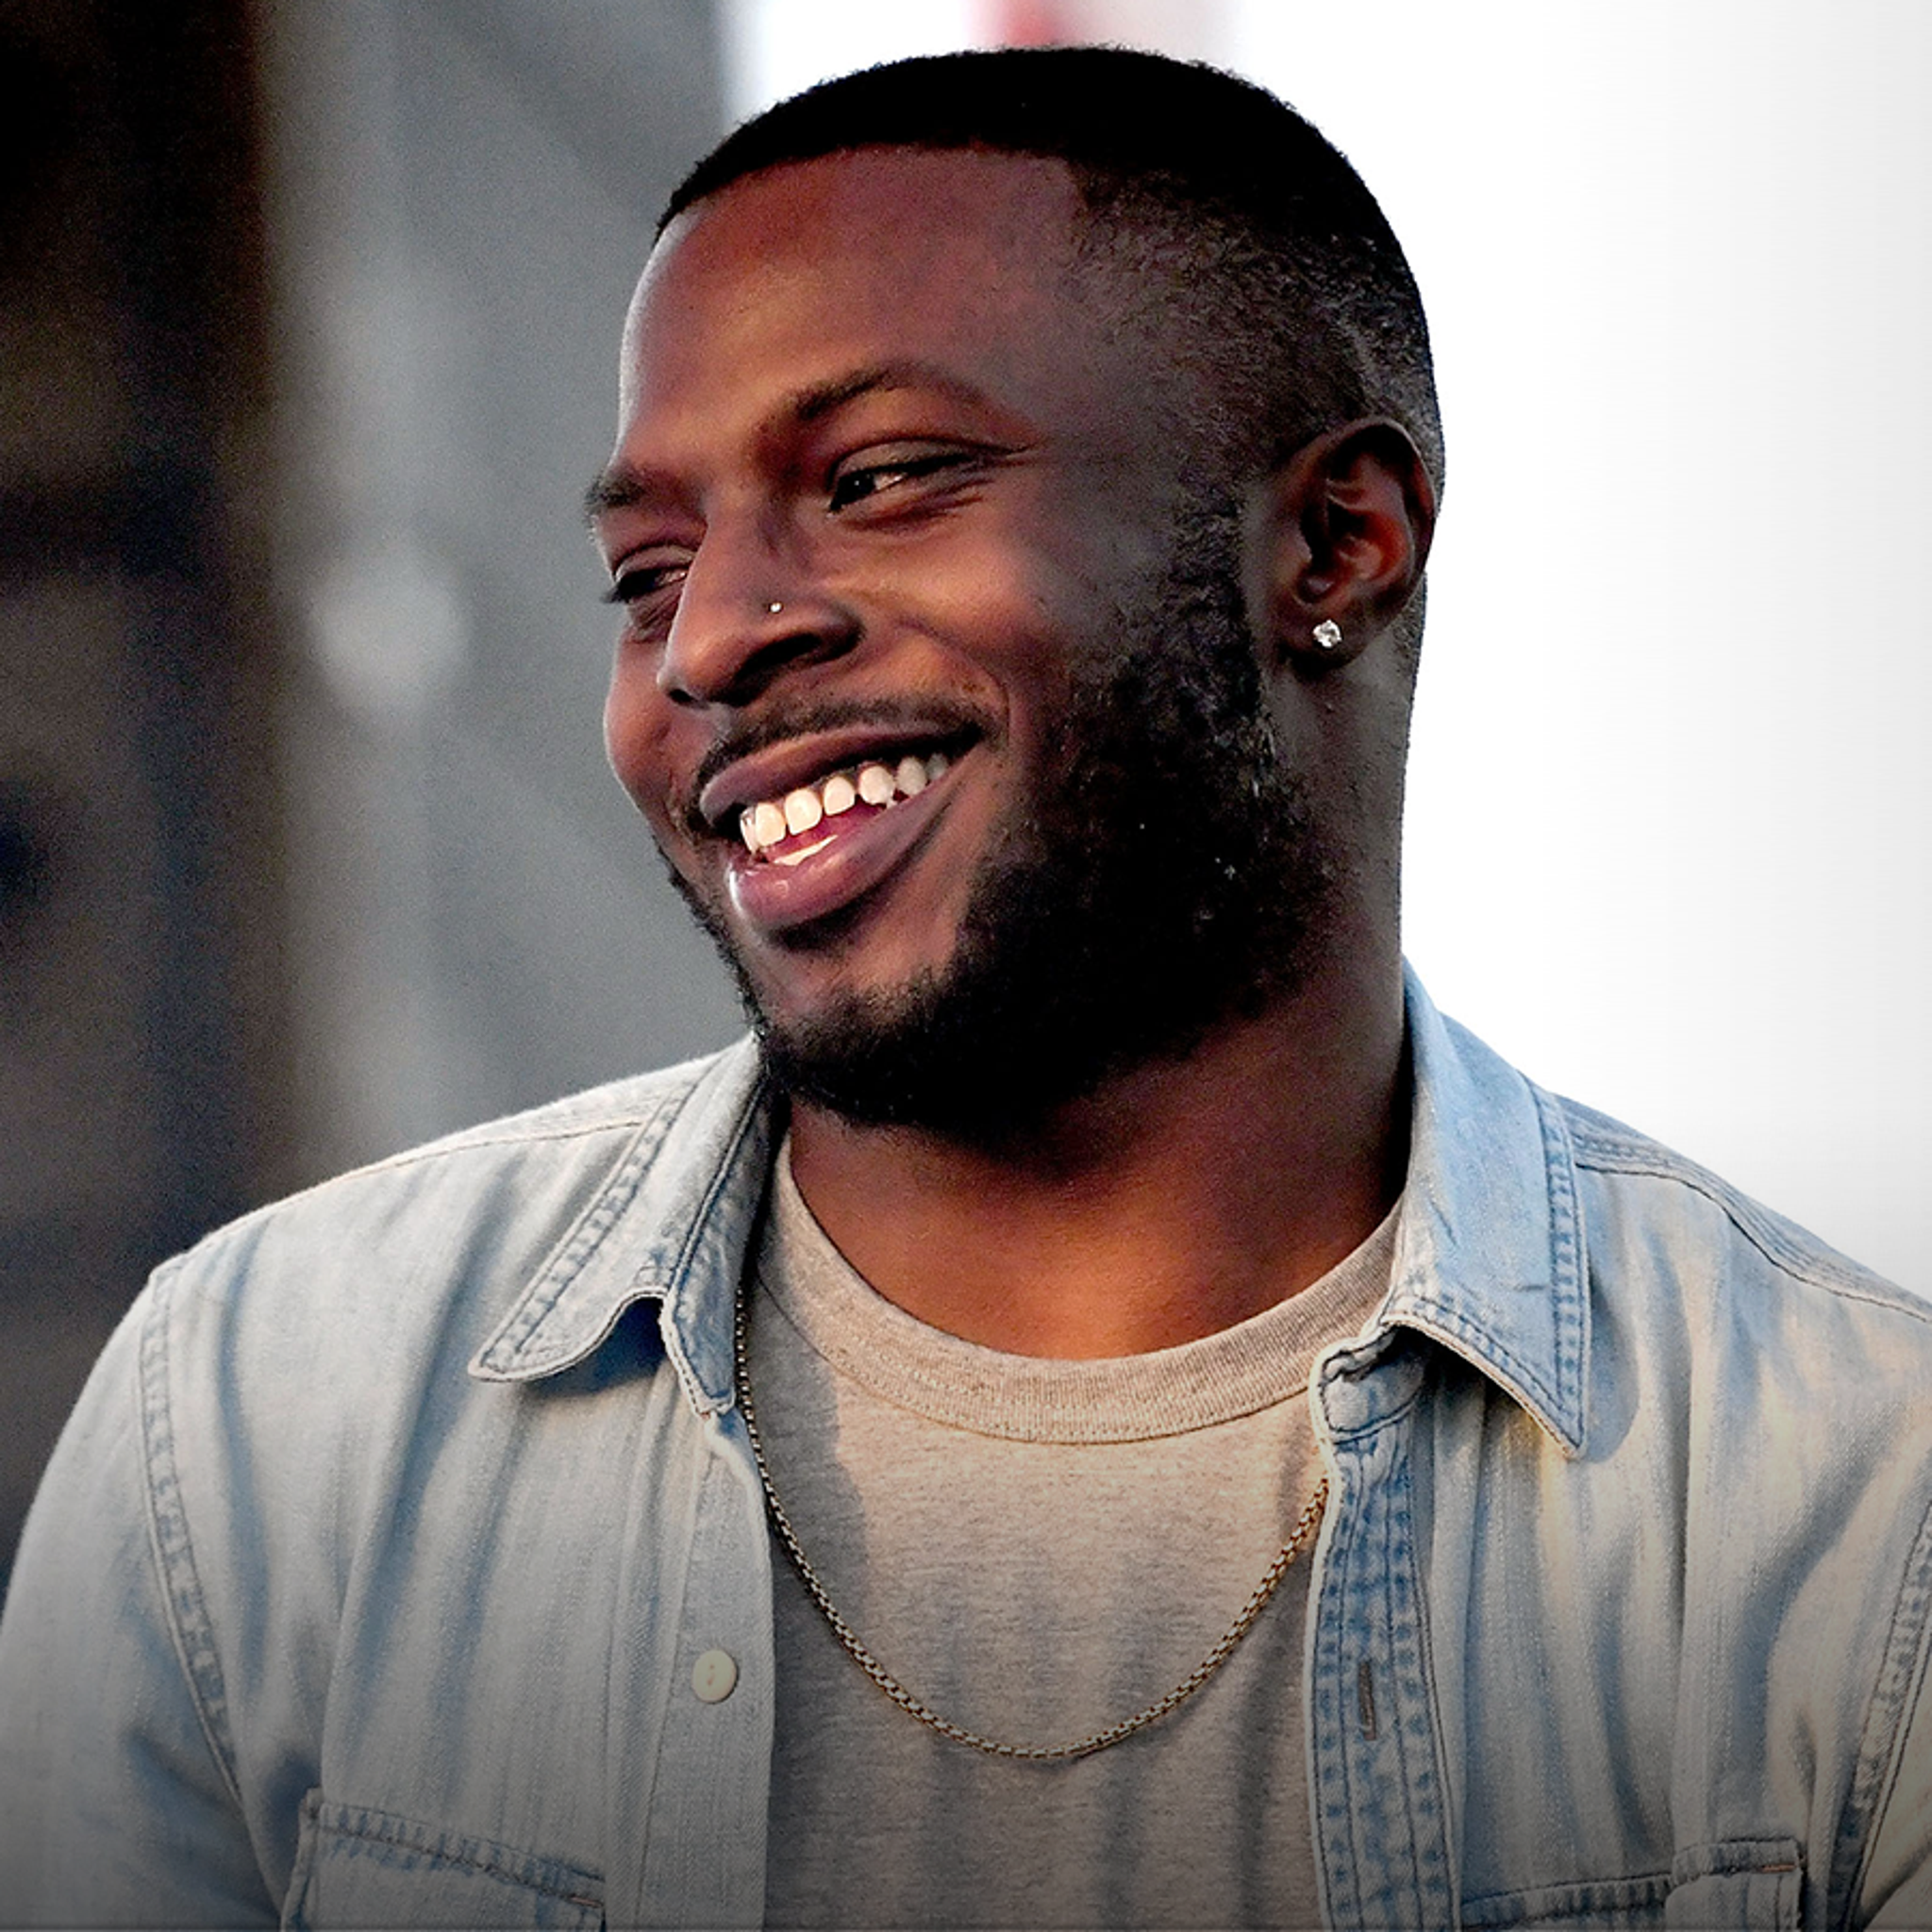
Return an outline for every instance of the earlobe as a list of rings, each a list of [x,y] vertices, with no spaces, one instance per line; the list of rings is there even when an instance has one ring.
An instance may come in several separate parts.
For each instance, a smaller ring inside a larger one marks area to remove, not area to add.
[[[1262,551],[1260,626],[1283,662],[1315,675],[1351,661],[1365,651],[1407,604],[1422,575],[1433,529],[1434,491],[1413,441],[1398,425],[1385,419],[1366,419],[1326,433],[1305,445],[1269,479],[1257,538]]]

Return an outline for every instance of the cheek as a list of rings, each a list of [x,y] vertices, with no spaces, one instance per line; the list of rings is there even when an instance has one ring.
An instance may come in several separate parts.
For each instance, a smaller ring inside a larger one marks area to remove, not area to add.
[[[672,769],[670,751],[671,708],[658,691],[654,677],[642,666],[627,666],[621,645],[604,708],[604,734],[608,760],[616,777],[650,823],[660,842],[665,842],[674,816],[671,801]]]

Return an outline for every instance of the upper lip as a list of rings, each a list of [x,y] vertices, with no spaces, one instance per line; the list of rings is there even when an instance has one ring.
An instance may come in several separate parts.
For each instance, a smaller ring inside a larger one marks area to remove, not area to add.
[[[707,829],[716,835],[735,835],[737,816],[746,807],[774,798],[841,770],[889,754],[942,749],[955,753],[978,732],[957,719],[909,717],[891,723],[869,723],[800,733],[732,760],[699,787],[695,809]]]

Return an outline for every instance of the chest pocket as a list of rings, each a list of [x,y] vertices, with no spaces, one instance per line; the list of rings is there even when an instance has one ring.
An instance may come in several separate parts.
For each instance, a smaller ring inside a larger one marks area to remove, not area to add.
[[[312,1790],[303,1804],[298,1854],[281,1921],[288,1932],[336,1927],[561,1928],[568,1932],[603,1925],[602,1882],[598,1874],[562,1861],[528,1855],[489,1840],[422,1824],[379,1810],[331,1804]]]
[[[1669,1873],[1541,1887],[1523,1892],[1490,1896],[1466,1903],[1462,1919],[1466,1927],[1508,1928],[1513,1932],[1540,1926],[1607,1932],[1607,1928],[1677,1928],[1677,1932],[1712,1932],[1714,1928],[1738,1928],[1738,1932],[1799,1932],[1803,1889],[1802,1851],[1794,1840],[1737,1840],[1679,1851]]]

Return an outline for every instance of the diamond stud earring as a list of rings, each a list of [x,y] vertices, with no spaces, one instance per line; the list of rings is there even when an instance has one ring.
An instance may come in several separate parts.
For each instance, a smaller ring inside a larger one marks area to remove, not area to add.
[[[1313,627],[1312,636],[1319,648],[1325,652],[1334,650],[1340,646],[1342,634],[1340,626],[1333,619],[1322,621]]]

